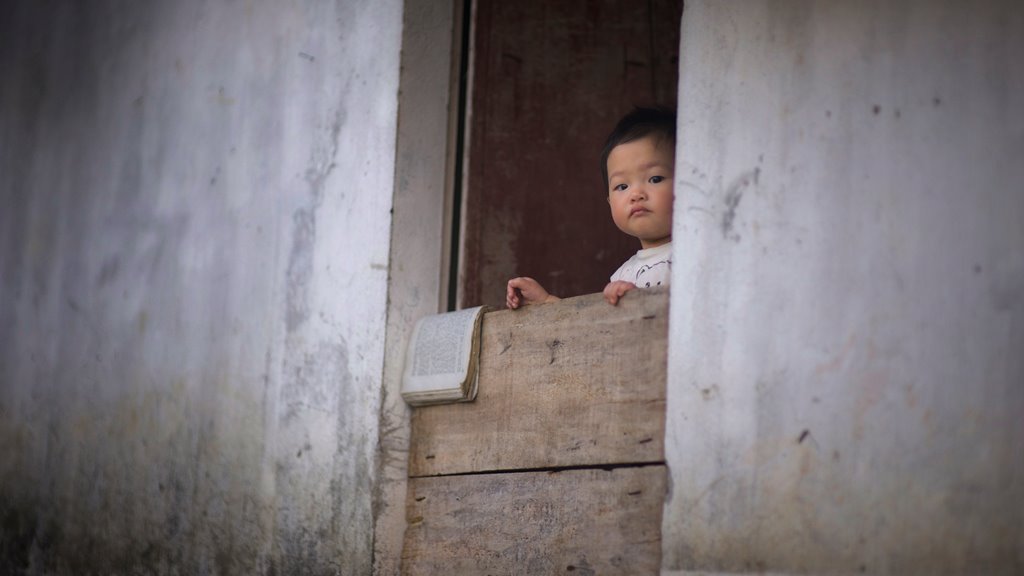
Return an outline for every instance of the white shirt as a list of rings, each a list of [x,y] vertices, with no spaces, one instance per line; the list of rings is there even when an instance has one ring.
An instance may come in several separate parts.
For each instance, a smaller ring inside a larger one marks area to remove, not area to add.
[[[656,247],[640,250],[622,265],[611,277],[611,281],[620,280],[630,282],[641,288],[646,288],[669,285],[671,274],[671,242]]]

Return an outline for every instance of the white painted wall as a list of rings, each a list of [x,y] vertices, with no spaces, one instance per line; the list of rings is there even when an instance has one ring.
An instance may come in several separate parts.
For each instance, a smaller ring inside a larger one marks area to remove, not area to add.
[[[392,198],[402,4],[399,0],[311,2],[187,2],[8,2],[0,22],[0,415],[0,573],[365,574],[370,570]]]
[[[682,26],[679,133],[667,444],[672,484],[664,522],[665,572],[725,572],[936,574],[1021,574],[1024,568],[1024,135],[1024,4],[1012,1],[724,2],[688,0]]]

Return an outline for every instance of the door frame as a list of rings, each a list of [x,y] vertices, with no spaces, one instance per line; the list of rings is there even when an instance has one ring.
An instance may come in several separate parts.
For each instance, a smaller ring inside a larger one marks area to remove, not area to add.
[[[385,345],[379,425],[380,437],[374,478],[373,511],[374,520],[373,553],[374,574],[399,574],[405,526],[410,410],[401,397],[400,391],[405,349],[416,319],[449,309],[453,246],[459,247],[455,203],[461,204],[456,185],[462,183],[459,135],[461,128],[460,84],[464,61],[464,18],[475,10],[475,1],[466,9],[466,0],[405,0],[404,5],[394,188],[393,195]]]

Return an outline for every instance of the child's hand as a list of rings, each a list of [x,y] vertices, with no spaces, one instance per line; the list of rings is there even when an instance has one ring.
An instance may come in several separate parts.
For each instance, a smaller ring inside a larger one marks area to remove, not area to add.
[[[604,296],[607,302],[612,305],[616,305],[619,299],[627,292],[636,288],[635,284],[621,280],[619,281],[614,281],[607,284],[603,291]]]
[[[506,296],[506,304],[509,309],[516,309],[523,305],[529,305],[557,301],[559,298],[548,293],[538,282],[531,278],[525,277],[518,277],[508,280]]]

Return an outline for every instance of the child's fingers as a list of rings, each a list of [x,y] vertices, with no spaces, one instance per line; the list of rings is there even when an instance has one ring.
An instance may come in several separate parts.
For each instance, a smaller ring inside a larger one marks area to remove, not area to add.
[[[635,288],[633,284],[622,282],[617,286],[616,293],[616,302],[623,297],[626,293]]]
[[[520,278],[513,278],[507,282],[506,299],[506,304],[509,309],[518,309],[520,302],[520,291],[518,288]]]
[[[605,300],[611,305],[615,305],[618,299],[618,295],[616,292],[616,287],[614,283],[609,283],[605,288],[603,292]]]
[[[518,307],[519,301],[518,303],[519,298],[517,286],[519,278],[513,278],[507,283],[506,298],[507,305],[510,309],[514,309]]]
[[[618,300],[620,299],[623,293],[620,289],[616,288],[611,293],[607,299],[612,306],[617,305]]]
[[[507,299],[512,299],[517,308],[521,304],[531,304],[540,301],[540,296],[546,293],[536,281],[528,277],[519,277],[509,280],[507,286]]]
[[[536,283],[532,278],[524,277],[517,277],[509,280],[508,285],[509,290],[518,289],[520,290],[529,289]]]
[[[610,305],[616,305],[619,299],[627,292],[635,288],[635,285],[624,281],[616,281],[607,284],[603,292],[606,300]]]

